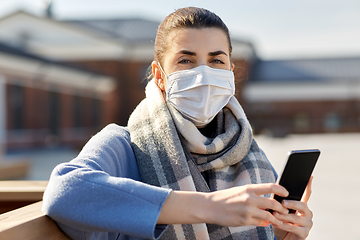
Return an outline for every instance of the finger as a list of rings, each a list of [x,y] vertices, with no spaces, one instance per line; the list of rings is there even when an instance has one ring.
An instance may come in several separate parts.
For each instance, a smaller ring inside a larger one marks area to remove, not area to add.
[[[311,228],[312,228],[313,224],[312,220],[309,218],[299,216],[295,214],[282,215],[275,212],[274,216],[275,216],[282,221],[283,221],[283,224],[279,225],[274,225],[275,228],[288,232],[290,232],[296,235],[301,239],[305,239],[308,235]]]
[[[259,199],[257,199],[257,204],[258,208],[263,209],[269,209],[273,210],[282,214],[288,214],[289,211],[287,207],[286,209],[282,204],[277,201],[273,199],[263,197],[259,197]]]
[[[313,215],[310,209],[308,208],[307,203],[298,201],[286,200],[285,199],[282,203],[282,204],[285,208],[297,210],[301,215],[306,216],[312,218],[313,216]]]
[[[266,227],[270,225],[270,222],[263,220],[259,220],[259,223],[255,226],[262,227]]]
[[[308,183],[302,198],[301,201],[307,203],[309,199],[312,192],[312,184],[313,176],[311,176]]]
[[[251,185],[252,190],[258,195],[260,196],[261,195],[269,194],[273,193],[284,197],[288,196],[289,193],[288,192],[284,187],[277,184],[271,183],[267,183],[269,184],[257,184]]]
[[[257,217],[252,217],[248,222],[247,226],[248,225],[250,225],[262,227],[266,227],[270,225],[271,223],[268,221],[261,219],[255,218]],[[277,221],[279,221],[278,219]]]
[[[254,218],[248,222],[249,223],[245,225],[249,225],[261,227],[266,227],[270,225],[271,223],[268,221],[267,221],[260,219]],[[279,221],[278,219],[277,221]]]
[[[307,217],[302,215],[292,214],[283,215],[278,213],[274,213],[274,217],[275,217],[279,220],[285,223],[287,223],[301,227],[310,228],[312,227],[313,223],[311,217],[307,216]]]
[[[251,213],[252,215],[253,220],[260,221],[260,220],[268,222],[274,225],[279,225],[283,223],[269,212],[265,210],[261,209],[256,209]],[[259,224],[264,224],[263,222]],[[257,225],[260,223],[256,224]]]
[[[291,223],[283,222],[283,224],[279,225],[273,225],[276,229],[283,230],[281,231],[292,233],[297,236],[297,239],[306,239],[307,235],[308,236],[310,230],[311,229],[307,227],[303,227],[292,224]]]

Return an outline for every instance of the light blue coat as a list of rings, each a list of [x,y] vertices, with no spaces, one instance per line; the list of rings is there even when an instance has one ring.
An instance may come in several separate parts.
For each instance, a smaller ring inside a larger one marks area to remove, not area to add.
[[[52,172],[43,200],[43,211],[58,223],[60,228],[73,239],[127,239],[131,240],[138,239],[157,239],[167,226],[156,224],[161,208],[171,190],[157,187],[142,183],[133,151],[130,145],[130,138],[128,130],[115,124],[110,124],[92,138],[84,147],[78,156],[70,162],[58,165]]]

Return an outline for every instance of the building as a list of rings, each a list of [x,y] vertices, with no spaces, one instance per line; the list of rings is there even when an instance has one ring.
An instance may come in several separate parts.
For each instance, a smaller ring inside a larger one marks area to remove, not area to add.
[[[19,49],[0,43],[0,144],[7,149],[15,149],[32,147],[55,146],[59,144],[73,146],[83,144],[96,131],[111,118],[111,110],[108,105],[116,85],[115,81],[110,77],[71,66],[31,54]]]
[[[360,58],[330,58],[328,59],[315,59],[281,60],[266,61],[258,60],[254,65],[244,92],[245,109],[256,133],[266,132],[274,136],[283,136],[289,133],[315,133],[338,132],[360,132]]]
[[[144,97],[144,88],[146,84],[146,73],[153,59],[154,51],[153,47],[157,29],[159,22],[136,18],[100,19],[88,19],[72,21],[60,21],[52,18],[36,16],[25,12],[19,11],[0,19],[0,40],[21,48],[38,55],[66,63],[74,63],[88,69],[113,77],[116,81],[116,90],[110,105],[112,115],[110,121],[126,126],[129,115]],[[235,71],[237,82],[237,97],[241,100],[242,87],[250,65],[255,57],[254,49],[249,42],[233,39],[233,52],[232,56],[236,66]]]

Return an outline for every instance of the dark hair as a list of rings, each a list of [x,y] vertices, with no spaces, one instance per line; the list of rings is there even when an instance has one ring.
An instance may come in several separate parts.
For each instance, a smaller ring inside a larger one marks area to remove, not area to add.
[[[220,17],[214,13],[208,10],[202,8],[192,7],[188,7],[179,9],[167,16],[164,20],[160,25],[158,29],[155,41],[155,53],[154,60],[160,62],[160,64],[163,64],[162,60],[168,46],[167,37],[172,30],[182,28],[218,28],[224,31],[227,37],[229,46],[229,52],[231,57],[232,48],[231,44],[229,31],[227,27]]]

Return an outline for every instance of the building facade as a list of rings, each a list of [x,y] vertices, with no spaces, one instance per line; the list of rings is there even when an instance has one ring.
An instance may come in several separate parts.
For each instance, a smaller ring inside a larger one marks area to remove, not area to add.
[[[154,42],[159,22],[138,18],[100,19],[68,20],[62,21],[47,17],[36,16],[25,12],[18,11],[0,20],[0,40],[24,48],[28,51],[44,57],[65,63],[70,63],[110,76],[116,80],[116,90],[111,103],[112,115],[108,121],[126,126],[129,115],[144,97],[144,88],[146,84],[146,73],[154,57]],[[242,87],[250,65],[255,57],[254,49],[249,42],[233,39],[232,43],[233,47],[232,58],[236,65],[235,72],[237,83],[237,97],[241,100]]]
[[[245,101],[244,105],[247,113],[256,133],[264,132],[276,136],[284,136],[290,133],[317,133],[340,132],[360,132],[360,58],[329,58],[327,59],[311,59],[293,60],[259,61],[254,64],[249,80],[245,89],[244,96]]]
[[[0,114],[0,141],[5,149],[12,149],[40,147],[47,146],[51,147],[59,145],[78,146],[87,141],[94,132],[98,131],[100,127],[111,119],[111,110],[108,103],[111,99],[115,88],[115,81],[110,77],[61,64],[0,43],[0,95],[1,99]]]

